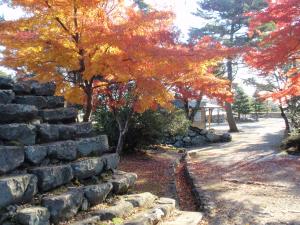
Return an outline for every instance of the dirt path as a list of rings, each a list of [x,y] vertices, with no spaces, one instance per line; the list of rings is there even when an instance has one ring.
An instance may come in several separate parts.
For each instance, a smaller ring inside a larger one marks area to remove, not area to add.
[[[191,150],[189,153],[190,157],[187,164],[188,169],[203,200],[208,205],[207,210],[210,211],[209,224],[247,224],[251,225],[256,224],[300,224],[300,158],[295,156],[289,156],[278,151],[278,147],[282,138],[284,125],[281,119],[266,119],[259,122],[240,125],[241,132],[233,135],[233,142],[222,144],[215,144],[205,148]]]

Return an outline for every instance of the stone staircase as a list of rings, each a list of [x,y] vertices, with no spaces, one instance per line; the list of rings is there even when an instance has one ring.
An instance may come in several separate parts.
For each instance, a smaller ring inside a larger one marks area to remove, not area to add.
[[[151,193],[127,194],[134,185],[138,175],[117,170],[119,156],[115,153],[110,152],[106,135],[99,135],[94,132],[91,123],[76,123],[77,113],[76,107],[65,107],[64,97],[54,96],[55,86],[50,83],[43,84],[33,81],[26,81],[15,83],[9,78],[0,77],[0,224],[7,225],[14,225],[19,224],[28,225],[69,224],[83,225],[87,224],[104,225],[120,224],[129,225],[150,225],[158,224],[173,225],[198,224],[202,218],[202,214],[197,212],[183,212],[175,208],[175,200],[167,198],[159,198]]]

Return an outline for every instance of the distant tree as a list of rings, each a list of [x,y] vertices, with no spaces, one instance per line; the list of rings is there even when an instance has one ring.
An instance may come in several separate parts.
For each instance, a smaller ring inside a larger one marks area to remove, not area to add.
[[[266,6],[266,3],[262,0],[199,0],[197,11],[193,14],[205,19],[208,21],[207,25],[202,28],[192,28],[190,31],[190,39],[193,41],[204,36],[208,35],[213,37],[220,41],[224,45],[228,47],[242,47],[249,43],[250,40],[247,34],[248,22],[247,12],[259,10]],[[231,83],[234,79],[234,74],[237,69],[239,57],[238,53],[237,55],[228,57],[225,65],[223,65],[223,73],[227,73],[228,80],[229,79]],[[225,105],[228,123],[231,131],[236,133],[238,130],[232,114],[232,108],[231,104],[227,102]]]
[[[257,121],[259,117],[259,113],[264,112],[267,110],[267,107],[265,103],[259,98],[259,94],[256,92],[255,92],[252,99],[251,104],[252,110],[254,111],[256,118]]]
[[[239,121],[242,114],[245,115],[249,114],[251,111],[251,107],[250,103],[249,98],[241,87],[238,86],[235,91],[235,95],[234,100],[232,107],[233,111],[237,113],[238,115],[238,116]]]
[[[263,81],[259,81],[255,78],[251,78],[244,80],[244,84],[254,86],[259,94],[261,100],[267,100],[273,97],[274,93],[276,93],[281,92],[281,91],[285,86],[287,82],[288,78],[285,76],[281,75],[280,70],[276,70],[278,71],[274,71],[272,76],[263,76]],[[288,103],[287,99],[282,97],[277,99],[277,103],[281,113],[281,115],[285,123],[285,130],[290,133],[290,126],[286,111],[287,111],[287,107]]]
[[[146,3],[145,2],[144,0],[133,0],[136,5],[137,5],[140,10],[144,12],[148,12],[150,10],[150,6]]]

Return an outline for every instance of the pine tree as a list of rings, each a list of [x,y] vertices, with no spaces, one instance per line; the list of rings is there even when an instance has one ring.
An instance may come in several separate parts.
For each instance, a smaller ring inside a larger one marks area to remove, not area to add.
[[[249,98],[241,87],[237,87],[235,93],[235,97],[234,102],[232,106],[233,111],[237,113],[238,114],[238,118],[240,121],[241,114],[243,114],[245,115],[250,113],[251,111],[251,107],[250,103]]]
[[[250,40],[247,33],[248,23],[248,18],[245,14],[250,11],[255,11],[261,9],[267,5],[263,0],[206,0],[204,1],[199,1],[197,11],[193,14],[203,18],[208,21],[207,25],[202,28],[192,28],[190,32],[190,37],[191,41],[207,35],[212,36],[228,47],[245,46]],[[228,79],[232,82],[234,79],[234,74],[235,66],[237,63],[238,56],[234,57],[228,57],[225,67]],[[226,112],[230,131],[237,132],[238,130],[232,114],[232,107],[230,103],[225,103]]]

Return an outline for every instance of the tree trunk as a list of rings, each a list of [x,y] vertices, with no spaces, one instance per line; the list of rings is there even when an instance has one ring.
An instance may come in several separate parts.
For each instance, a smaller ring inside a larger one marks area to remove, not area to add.
[[[226,110],[226,114],[229,127],[229,131],[232,132],[239,132],[238,127],[237,129],[236,123],[233,116],[232,108],[231,104],[226,102],[225,104]],[[227,66],[227,70],[228,78],[230,82],[231,84],[233,80],[232,61],[231,59],[228,59]]]
[[[288,119],[286,115],[282,106],[281,105],[279,106],[281,113],[281,115],[284,120],[285,124],[285,128],[286,132],[290,133],[288,132],[290,132],[290,128]]]
[[[93,101],[92,97],[93,98],[92,94],[92,90],[87,90],[86,93],[87,97],[86,106],[84,113],[83,120],[84,122],[88,122],[90,119],[92,111],[92,99]]]
[[[118,142],[116,149],[116,153],[120,155],[121,154],[123,150],[124,140],[125,132],[123,131],[119,131],[119,135]]]
[[[195,106],[191,111],[189,116],[189,120],[192,122],[194,122],[194,118],[197,112],[200,108],[200,106],[202,99],[202,94],[197,101]]]
[[[184,109],[186,118],[187,119],[189,120],[190,116],[189,118],[190,111],[189,113],[188,99],[187,101],[183,101],[184,105]]]
[[[122,123],[121,119],[117,116],[116,115],[116,120],[118,124],[119,131],[119,135],[118,142],[116,149],[116,153],[120,155],[122,153],[124,145],[124,139],[127,132],[128,131],[129,119],[131,116],[131,112],[126,119],[127,120]]]

